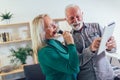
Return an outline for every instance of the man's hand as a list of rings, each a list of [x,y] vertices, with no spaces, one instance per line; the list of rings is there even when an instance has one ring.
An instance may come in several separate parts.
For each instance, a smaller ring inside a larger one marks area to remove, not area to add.
[[[113,36],[112,35],[106,44],[107,48],[106,50],[110,51],[111,50],[114,48],[116,48],[116,43]]]
[[[97,51],[100,45],[101,38],[100,37],[95,39],[94,40],[90,46],[90,50],[93,52]]]

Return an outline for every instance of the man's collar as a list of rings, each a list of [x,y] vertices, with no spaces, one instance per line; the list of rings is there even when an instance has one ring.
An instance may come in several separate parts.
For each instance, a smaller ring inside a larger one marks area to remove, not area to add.
[[[88,25],[84,23],[83,22],[83,27],[86,28],[88,27]]]

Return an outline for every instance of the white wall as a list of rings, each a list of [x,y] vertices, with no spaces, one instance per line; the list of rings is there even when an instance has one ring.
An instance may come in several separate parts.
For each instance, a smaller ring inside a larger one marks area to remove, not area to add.
[[[85,21],[95,22],[99,22],[104,23],[110,21],[114,19],[120,19],[119,15],[120,11],[118,8],[120,7],[120,1],[118,0],[56,0],[58,1],[54,0],[49,0],[51,1],[47,0],[0,0],[0,12],[9,11],[11,11],[14,15],[12,22],[17,22],[30,21],[37,15],[43,13],[47,13],[54,18],[59,18],[64,17],[64,10],[66,5],[74,3],[74,4],[78,4],[84,12],[84,17]]]
[[[116,39],[118,48],[117,52],[120,53],[120,37],[119,33],[120,29],[120,8],[120,0],[0,0],[0,13],[2,12],[9,11],[13,13],[14,14],[12,19],[11,22],[12,23],[27,22],[31,22],[36,15],[43,13],[47,13],[53,18],[63,18],[64,16],[64,10],[66,5],[71,4],[78,4],[80,6],[84,13],[84,21],[87,22],[99,22],[102,26],[109,22],[114,21],[116,22],[116,27],[114,33],[114,35]],[[3,24],[3,22],[0,22],[0,24]]]
[[[54,0],[50,0],[52,1],[46,0],[0,0],[0,12],[4,12],[5,10],[10,11],[15,14],[14,15],[13,21],[15,22],[26,21],[30,21],[37,15],[43,13],[47,13],[51,15],[51,16],[55,18],[58,17],[64,17],[64,7],[68,4],[74,2],[73,0],[69,1],[65,0],[61,1],[63,0],[56,0],[58,1]]]
[[[119,33],[120,27],[120,8],[119,10],[120,4],[120,0],[0,0],[0,12],[9,11],[10,11],[14,14],[12,19],[11,22],[11,23],[22,22],[31,22],[33,18],[39,14],[43,13],[47,13],[53,18],[63,18],[64,16],[64,10],[66,5],[71,4],[78,4],[80,6],[84,13],[84,21],[87,22],[99,22],[102,26],[109,22],[114,21],[116,22],[116,27],[114,33],[115,37],[117,41],[118,51],[120,54],[120,37]],[[3,22],[0,22],[0,24],[3,24]]]

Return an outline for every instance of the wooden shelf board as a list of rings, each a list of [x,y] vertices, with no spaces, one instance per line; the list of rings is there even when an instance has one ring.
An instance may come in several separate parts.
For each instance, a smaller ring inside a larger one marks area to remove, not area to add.
[[[25,23],[20,23],[10,24],[6,24],[0,25],[0,28],[6,28],[15,27],[28,26],[29,26],[29,22],[23,22]]]
[[[22,69],[16,69],[18,70],[14,70],[6,73],[0,73],[0,76],[3,76],[12,74],[21,72],[25,71]]]
[[[65,21],[67,19],[63,18],[57,18],[55,19],[52,20],[59,22],[60,21]]]
[[[16,43],[28,41],[31,41],[31,38],[27,38],[29,39],[19,40],[17,40],[4,42],[0,42],[0,45],[8,44],[12,43]]]

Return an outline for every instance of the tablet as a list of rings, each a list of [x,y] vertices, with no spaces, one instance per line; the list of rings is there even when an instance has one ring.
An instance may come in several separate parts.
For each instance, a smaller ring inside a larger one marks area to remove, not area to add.
[[[112,35],[116,24],[114,23],[116,22],[111,22],[111,23],[106,26],[105,26],[102,37],[98,51],[97,55],[101,54],[102,52],[106,50],[106,43]]]

